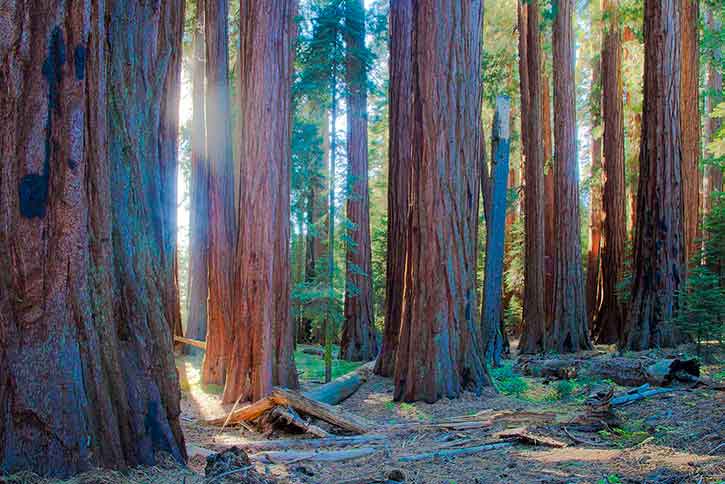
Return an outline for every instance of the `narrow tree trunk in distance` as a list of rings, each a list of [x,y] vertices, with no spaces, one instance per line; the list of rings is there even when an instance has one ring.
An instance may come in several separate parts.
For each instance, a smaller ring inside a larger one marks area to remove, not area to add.
[[[637,227],[635,231],[632,296],[628,312],[624,348],[637,350],[674,345],[677,340],[671,321],[675,310],[676,294],[682,280],[684,237],[682,220],[683,208],[681,177],[680,94],[680,74],[679,0],[645,0],[645,66],[643,119],[637,206]]]
[[[602,243],[602,137],[595,130],[601,123],[601,103],[602,97],[601,74],[601,64],[598,57],[593,61],[592,72],[592,83],[590,91],[590,109],[592,121],[591,162],[591,195],[590,200],[591,208],[589,247],[587,261],[586,286],[587,321],[591,328],[596,317],[601,298],[600,269],[601,262],[600,255]]]
[[[504,336],[502,332],[502,293],[507,187],[510,147],[510,101],[508,97],[498,96],[492,132],[492,150],[491,173],[487,184],[490,188],[490,192],[487,196],[490,206],[486,216],[486,245],[485,274],[481,316],[482,338],[484,347],[485,361],[499,368],[504,347]],[[485,168],[482,172],[482,177],[489,177]]]
[[[205,340],[207,327],[208,269],[209,219],[209,169],[206,156],[205,97],[205,85],[204,0],[197,0],[196,22],[193,37],[192,82],[193,112],[191,140],[191,191],[189,285],[186,337],[198,340]],[[184,351],[188,354],[198,354],[201,350],[185,344]]]
[[[475,0],[462,3],[454,0],[419,0],[413,9],[413,91],[403,99],[391,99],[392,104],[413,101],[413,159],[408,250],[405,279],[405,298],[395,372],[395,400],[435,402],[442,397],[456,398],[466,388],[477,391],[490,383],[481,348],[475,285],[480,156],[481,84],[480,75],[483,2]],[[431,28],[429,19],[436,19],[436,29]]]
[[[556,180],[556,223],[558,232],[555,277],[554,314],[553,327],[547,347],[558,352],[574,352],[591,348],[589,334],[581,256],[579,195],[577,150],[574,70],[575,66],[572,18],[575,0],[559,0],[553,31],[554,76],[555,157],[557,161]]]
[[[604,215],[601,274],[602,288],[602,300],[596,318],[596,325],[593,334],[599,344],[614,344],[622,339],[624,316],[624,308],[619,299],[617,288],[622,279],[624,271],[626,234],[625,189],[624,118],[622,68],[622,42],[618,16],[618,0],[604,0],[604,10],[608,20],[603,40],[602,63],[602,91],[608,94],[602,98],[602,110],[604,121],[603,207]]]
[[[344,320],[341,340],[340,355],[342,359],[353,361],[369,361],[374,359],[378,352],[378,340],[374,325],[369,204],[367,134],[367,73],[362,54],[365,50],[365,16],[363,0],[345,0],[346,44],[347,120],[348,183],[347,218],[354,225],[349,236],[346,261],[346,285],[344,307]]]
[[[175,207],[176,130],[180,71],[183,2],[168,1],[156,10],[133,1],[115,4],[106,10],[106,2],[51,2],[44,11],[22,2],[5,4],[3,14],[14,20],[3,33],[7,48],[0,73],[0,147],[5,158],[0,168],[0,267],[11,268],[0,280],[0,468],[5,474],[28,470],[46,476],[65,477],[97,467],[122,468],[137,465],[155,465],[155,453],[163,449],[182,463],[186,454],[179,419],[179,390],[172,351],[173,319],[180,309],[174,271]],[[129,69],[131,53],[138,56],[138,70]],[[159,47],[156,51],[142,49],[151,42]]]
[[[278,379],[284,379],[274,340],[281,326],[289,326],[289,309],[282,306],[289,303],[288,294],[279,299],[280,292],[289,290],[288,239],[278,240],[289,236],[289,168],[291,96],[291,45],[293,33],[292,20],[296,11],[296,2],[292,0],[270,0],[264,1],[242,0],[240,7],[241,114],[244,126],[253,126],[255,130],[244,130],[241,153],[241,189],[234,285],[236,292],[233,303],[234,347],[223,396],[225,404],[239,400],[257,401],[271,392],[276,370]],[[286,276],[276,276],[283,266]]]
[[[705,143],[709,144],[714,140],[714,136],[721,129],[722,119],[711,116],[713,111],[723,99],[723,80],[722,73],[717,65],[721,60],[722,53],[721,48],[715,47],[713,54],[713,59],[709,61],[707,72],[707,85],[708,95],[706,99],[706,106],[707,116],[705,122]],[[706,168],[704,180],[704,215],[707,215],[712,210],[713,202],[713,192],[717,192],[722,191],[723,185],[723,175],[721,170],[718,166],[708,165]],[[721,29],[721,24],[710,9],[707,20],[708,28],[712,31],[719,32]],[[705,152],[709,153],[709,149]]]
[[[386,281],[386,306],[385,323],[381,350],[376,362],[375,373],[387,377],[393,376],[402,314],[405,266],[406,254],[406,240],[412,155],[412,103],[407,100],[403,102],[391,103],[389,107],[389,127],[390,131],[389,150],[387,260]],[[406,94],[412,92],[412,46],[411,41],[413,0],[398,0],[390,3],[390,99],[405,99]]]
[[[681,0],[680,6],[681,74],[680,119],[682,140],[682,179],[684,215],[683,215],[685,259],[685,271],[691,258],[697,251],[697,241],[699,202],[699,190],[701,178],[699,169],[700,147],[699,76],[699,0]]]
[[[547,327],[549,327],[553,319],[554,267],[554,261],[556,250],[555,205],[555,183],[552,138],[550,82],[548,75],[544,74],[543,81],[543,94],[542,98],[543,108],[543,136],[545,168],[544,187],[545,213],[544,217],[545,225],[545,310]]]
[[[545,296],[544,281],[545,268],[544,215],[544,157],[542,140],[542,101],[541,49],[539,29],[539,8],[537,2],[531,2],[525,7],[521,7],[522,18],[526,18],[526,57],[527,69],[522,73],[521,86],[522,98],[526,98],[526,113],[522,105],[522,118],[526,123],[524,142],[526,158],[525,171],[524,215],[525,219],[525,271],[523,312],[524,326],[518,349],[524,353],[535,353],[545,349],[546,333],[546,315],[544,305]]]
[[[210,168],[209,191],[210,195],[209,214],[209,282],[207,348],[202,368],[202,381],[207,384],[224,385],[231,355],[239,351],[239,347],[233,347],[232,316],[233,291],[232,286],[232,271],[234,264],[235,226],[234,189],[234,162],[232,153],[231,124],[229,103],[228,50],[227,0],[205,0],[206,75],[207,79],[206,105],[207,137],[207,157]]]
[[[332,349],[334,322],[333,317],[335,292],[334,285],[334,274],[335,270],[334,255],[335,209],[335,182],[337,137],[336,132],[337,110],[337,80],[333,75],[331,90],[331,128],[329,164],[328,207],[327,243],[328,247],[327,258],[327,286],[326,315],[323,328],[325,371],[325,383],[329,383],[332,378]]]

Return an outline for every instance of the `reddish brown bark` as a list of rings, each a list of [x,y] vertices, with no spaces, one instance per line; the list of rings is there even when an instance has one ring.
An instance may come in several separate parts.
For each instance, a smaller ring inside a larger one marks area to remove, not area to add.
[[[207,348],[202,368],[202,381],[207,384],[224,384],[232,352],[237,352],[239,348],[233,347],[232,312],[233,293],[232,284],[235,237],[234,178],[234,162],[232,152],[229,79],[228,74],[228,27],[227,23],[228,5],[227,0],[205,0],[206,84],[207,154],[209,166],[209,249],[208,266],[209,282],[207,341]]]
[[[284,277],[289,288],[288,253],[288,239],[280,240],[285,232],[289,236],[289,178],[290,112],[293,22],[296,6],[295,0],[243,0],[240,6],[240,20],[241,114],[244,126],[255,126],[253,130],[243,130],[241,153],[241,206],[239,211],[238,238],[235,266],[235,294],[233,304],[235,350],[232,355],[222,401],[257,400],[271,392],[275,372],[279,372],[283,365],[275,348],[275,335],[281,335],[275,321],[283,325],[290,324],[289,315],[288,297],[278,298],[279,291],[284,290]]]
[[[554,319],[551,336],[547,343],[547,348],[560,352],[573,352],[591,348],[589,335],[581,257],[580,222],[577,150],[574,70],[575,64],[572,19],[575,0],[559,0],[553,30],[554,87],[555,153],[557,168],[555,173],[556,183],[556,207],[557,245],[555,267]]]
[[[172,336],[180,309],[175,277],[175,187],[177,118],[173,106],[178,106],[183,3],[170,0],[153,8],[133,1],[108,6],[103,2],[53,2],[42,9],[20,1],[3,7],[9,20],[3,33],[0,78],[0,145],[4,157],[0,172],[0,263],[6,270],[0,284],[0,468],[4,472],[26,471],[63,477],[98,466],[118,468],[155,462],[155,452],[165,450],[182,462],[186,452],[179,422],[179,390],[172,350]],[[138,62],[137,70],[130,69],[132,54]],[[152,42],[158,50],[143,48]]]
[[[602,240],[602,140],[601,135],[595,132],[602,122],[601,115],[602,88],[601,81],[601,64],[598,58],[593,61],[592,72],[592,82],[590,90],[590,107],[592,123],[591,158],[591,184],[589,242],[587,261],[586,287],[587,320],[589,325],[592,325],[597,313],[601,297],[600,271]]]
[[[205,92],[204,0],[197,0],[197,15],[193,41],[192,80],[193,114],[191,140],[191,192],[188,303],[186,337],[198,340],[205,340],[207,327],[208,265],[209,226],[208,222],[209,208],[209,168],[206,159]],[[193,346],[185,345],[185,352],[190,353],[199,352]]]
[[[677,339],[671,322],[676,302],[676,294],[683,276],[684,236],[682,218],[683,210],[681,170],[680,102],[680,77],[679,0],[645,0],[645,66],[643,119],[637,206],[637,225],[635,230],[632,296],[628,311],[624,345],[628,349],[636,350],[673,345]]]
[[[599,344],[612,344],[621,340],[624,317],[624,309],[617,294],[617,288],[622,279],[624,270],[626,233],[625,190],[624,121],[622,67],[622,43],[618,15],[618,0],[605,0],[603,5],[608,19],[604,35],[602,53],[602,92],[607,93],[602,99],[602,110],[604,122],[603,203],[604,220],[603,231],[601,275],[602,300],[596,315],[596,323],[593,334]]]
[[[480,70],[483,3],[477,0],[467,2],[420,0],[413,6],[412,69],[414,90],[402,99],[391,99],[391,104],[413,102],[413,111],[411,207],[405,280],[405,296],[394,380],[396,400],[434,402],[443,397],[456,398],[466,388],[477,391],[490,382],[482,357],[478,324],[475,283],[476,265],[476,233],[478,210],[481,122],[481,91]],[[429,21],[437,18],[434,27]]]
[[[545,349],[546,331],[545,294],[544,284],[545,264],[544,221],[544,156],[542,140],[542,95],[541,50],[539,28],[539,6],[535,1],[525,6],[520,6],[520,36],[524,32],[523,25],[525,19],[525,41],[520,40],[520,47],[525,47],[526,68],[520,67],[522,107],[522,122],[527,124],[523,133],[525,156],[525,179],[524,202],[525,232],[525,271],[523,312],[524,326],[519,346],[520,351],[526,353],[535,353]]]
[[[344,308],[344,319],[340,351],[341,357],[346,360],[357,361],[372,361],[378,354],[378,340],[374,325],[369,204],[368,179],[367,126],[367,76],[362,54],[365,50],[365,16],[363,0],[346,0],[345,7],[346,39],[347,124],[348,181],[347,218],[354,226],[349,232],[346,262],[346,284]]]
[[[680,121],[682,140],[682,170],[684,243],[686,268],[691,256],[697,253],[697,243],[699,200],[699,191],[701,179],[699,168],[700,149],[699,76],[699,0],[681,0],[680,6],[681,72]]]
[[[380,354],[376,362],[375,373],[384,376],[393,376],[402,313],[406,249],[406,234],[412,150],[412,104],[408,102],[390,103],[389,112],[389,130],[388,224],[386,286],[386,306],[385,323]],[[411,42],[412,22],[412,0],[394,0],[390,6],[390,99],[405,99],[406,95],[412,91],[412,46]]]
[[[545,276],[544,280],[545,288],[545,304],[546,322],[549,326],[553,318],[554,269],[554,261],[556,249],[555,206],[555,182],[552,138],[550,82],[548,75],[544,73],[543,82],[543,94],[542,98],[543,108],[543,137],[545,166],[544,185],[544,194],[545,212],[544,216],[545,226]]]

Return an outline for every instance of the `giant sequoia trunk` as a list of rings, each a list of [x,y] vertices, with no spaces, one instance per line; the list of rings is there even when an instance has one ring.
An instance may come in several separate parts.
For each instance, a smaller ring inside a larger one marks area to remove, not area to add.
[[[545,349],[546,331],[545,292],[544,287],[545,263],[544,222],[544,157],[542,140],[542,101],[541,49],[539,29],[539,8],[537,2],[532,2],[525,6],[520,5],[519,33],[521,86],[522,108],[522,124],[525,123],[525,131],[522,126],[525,157],[525,182],[524,201],[525,233],[524,306],[523,311],[524,327],[519,346],[520,351],[526,353],[535,353]]]
[[[209,281],[207,348],[202,368],[202,381],[207,384],[224,384],[231,354],[238,352],[238,348],[233,347],[232,312],[233,291],[232,286],[232,271],[234,256],[235,231],[234,184],[234,163],[232,151],[230,105],[230,93],[228,73],[228,27],[227,22],[228,0],[205,0],[206,77],[207,156],[210,169],[209,184],[209,248],[208,267]]]
[[[621,339],[624,316],[623,307],[617,295],[617,288],[623,276],[625,256],[626,229],[625,196],[624,120],[622,77],[622,43],[618,15],[618,0],[606,0],[604,6],[608,21],[603,41],[602,58],[602,91],[608,94],[602,98],[602,111],[604,120],[603,205],[604,215],[601,274],[602,298],[596,317],[596,323],[593,334],[600,344],[613,344]]]
[[[346,261],[346,285],[344,307],[344,320],[340,351],[341,357],[346,360],[357,361],[368,361],[374,359],[378,352],[378,342],[374,324],[368,181],[367,124],[367,78],[363,55],[365,48],[365,16],[363,0],[346,0],[345,6],[346,24],[346,46],[347,120],[348,184],[347,217],[354,227],[350,230]]]
[[[197,0],[196,22],[193,39],[192,80],[193,114],[191,140],[191,197],[188,302],[186,337],[198,340],[205,340],[207,327],[208,271],[209,218],[209,168],[206,159],[205,91],[204,0]],[[199,352],[193,346],[185,345],[185,352]]]
[[[480,348],[475,281],[476,267],[476,230],[478,219],[481,99],[480,62],[483,3],[479,0],[462,3],[454,0],[419,0],[413,7],[413,92],[402,99],[391,99],[392,104],[413,102],[411,207],[405,278],[405,295],[394,381],[396,400],[434,402],[443,397],[456,398],[466,387],[475,391],[490,383]],[[436,18],[435,26],[429,21]]]
[[[292,351],[285,348],[276,351],[275,345],[294,343],[287,340],[285,330],[292,323],[289,314],[289,287],[288,253],[289,221],[289,175],[292,49],[293,23],[296,7],[295,0],[242,0],[240,7],[241,31],[240,57],[241,111],[243,130],[241,154],[241,184],[237,250],[234,268],[236,293],[233,300],[234,346],[223,397],[224,402],[234,402],[238,399],[256,401],[271,392],[273,380],[285,381],[294,370],[294,361],[286,358]]]
[[[589,243],[587,258],[586,287],[587,320],[589,325],[592,325],[598,309],[601,296],[600,274],[602,239],[602,224],[603,220],[602,207],[602,137],[592,129],[591,152],[591,181]],[[592,69],[592,81],[589,101],[592,127],[597,128],[601,122],[601,105],[602,95],[601,72],[601,63],[594,59]]]
[[[5,157],[0,173],[0,265],[8,269],[0,281],[0,467],[10,473],[22,470],[63,477],[98,466],[119,468],[139,464],[154,464],[156,451],[168,451],[181,462],[186,456],[179,420],[179,390],[172,351],[172,333],[178,324],[179,305],[175,274],[176,144],[183,4],[172,0],[153,7],[134,1],[77,3],[53,2],[42,9],[23,3],[8,4],[3,12],[11,21],[3,35],[0,104],[0,146]]]
[[[677,341],[671,321],[675,311],[676,294],[683,276],[684,239],[682,218],[683,208],[681,177],[680,94],[680,77],[679,0],[645,0],[645,66],[643,119],[637,206],[637,225],[635,230],[632,296],[628,312],[624,346],[629,349],[636,350],[672,345]]]
[[[492,132],[492,151],[490,175],[486,166],[481,170],[482,186],[486,216],[486,247],[485,270],[481,317],[482,338],[486,362],[499,368],[504,347],[502,295],[504,259],[505,225],[510,144],[510,98],[502,96],[498,96]]]
[[[701,177],[699,170],[700,139],[699,86],[699,0],[681,0],[680,6],[681,72],[680,122],[682,141],[682,163],[683,215],[685,263],[689,262],[690,257],[697,253],[697,241],[700,186]]]
[[[406,252],[406,240],[412,156],[412,104],[408,102],[396,102],[389,105],[389,125],[390,129],[389,150],[388,207],[386,278],[386,306],[385,323],[381,350],[376,362],[375,373],[384,376],[393,376],[402,314],[404,279]],[[390,99],[403,100],[412,90],[412,0],[393,0],[390,6]]]
[[[589,337],[581,256],[579,194],[579,173],[577,155],[574,69],[575,65],[572,19],[575,0],[560,0],[558,4],[553,33],[554,65],[554,83],[555,155],[557,166],[555,174],[556,184],[556,205],[557,245],[555,266],[554,321],[547,347],[559,352],[573,352],[591,348]]]

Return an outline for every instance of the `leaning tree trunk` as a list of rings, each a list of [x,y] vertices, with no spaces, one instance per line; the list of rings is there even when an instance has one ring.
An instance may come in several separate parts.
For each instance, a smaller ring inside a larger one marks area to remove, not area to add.
[[[600,272],[602,241],[602,140],[601,136],[592,129],[591,152],[591,181],[589,243],[587,258],[586,287],[587,320],[589,325],[593,326],[601,298]],[[592,127],[597,128],[601,122],[601,105],[602,95],[601,72],[601,64],[598,59],[594,59],[592,69],[592,81],[589,101]]]
[[[289,235],[289,170],[292,54],[293,20],[297,7],[295,0],[242,0],[240,7],[241,113],[244,125],[255,128],[243,131],[241,155],[241,185],[237,251],[235,263],[235,295],[233,303],[234,329],[234,348],[224,390],[223,401],[229,403],[239,399],[256,401],[271,392],[274,374],[283,369],[273,340],[281,325],[289,324],[288,319],[280,322],[279,317],[289,317],[289,308],[280,307],[290,298],[278,298],[279,293],[289,289],[288,250],[283,248],[289,241],[279,239]],[[282,277],[276,274],[283,266],[287,281],[285,285]]]
[[[354,227],[350,230],[346,261],[346,285],[344,307],[344,321],[340,349],[341,358],[352,361],[369,361],[374,359],[378,352],[378,341],[374,325],[368,177],[367,128],[367,77],[363,55],[365,48],[365,16],[363,0],[345,0],[346,41],[347,121],[348,182],[347,217]]]
[[[197,0],[196,22],[193,39],[192,80],[193,114],[191,140],[191,197],[188,302],[186,337],[205,341],[207,326],[209,223],[209,169],[206,156],[205,85],[204,0]],[[199,350],[187,344],[184,352],[195,354]]]
[[[622,279],[624,270],[626,233],[625,192],[624,119],[622,69],[622,43],[618,15],[618,0],[606,0],[603,6],[608,20],[602,46],[602,91],[608,94],[602,98],[602,112],[604,120],[603,205],[604,217],[601,274],[602,298],[596,318],[596,324],[593,334],[599,344],[612,344],[621,340],[624,317],[624,308],[617,294],[617,288]]]
[[[680,121],[682,141],[682,174],[683,206],[684,250],[685,271],[691,257],[697,253],[697,241],[700,186],[701,178],[699,169],[700,147],[701,142],[699,102],[699,0],[680,0],[681,78],[680,113]]]
[[[482,187],[489,187],[484,196],[484,204],[490,206],[486,211],[486,246],[485,269],[481,316],[482,338],[484,349],[485,361],[499,368],[504,347],[504,335],[502,331],[502,298],[506,207],[510,146],[510,98],[502,96],[498,96],[492,132],[492,151],[490,175],[485,167],[481,170]]]
[[[519,350],[524,353],[535,353],[543,350],[547,339],[544,282],[545,266],[544,217],[544,166],[542,138],[542,101],[541,48],[539,29],[539,6],[535,1],[526,6],[520,5],[520,26],[526,25],[525,30],[521,30],[520,35],[525,35],[526,41],[520,40],[520,48],[524,43],[525,51],[526,69],[521,68],[521,96],[527,100],[522,107],[522,122],[526,122],[526,128],[523,133],[525,154],[525,191],[524,195],[525,239],[525,269],[523,313],[524,328],[519,345]]]
[[[680,77],[679,0],[645,0],[645,66],[643,119],[637,206],[637,226],[635,230],[632,296],[628,314],[624,345],[628,349],[635,350],[674,345],[678,340],[671,322],[675,311],[676,297],[683,275],[683,251],[684,247],[683,206],[681,176],[680,96]]]
[[[228,27],[227,22],[228,0],[205,0],[206,77],[207,157],[210,169],[209,184],[209,250],[208,267],[209,281],[207,344],[202,370],[202,381],[207,384],[224,385],[232,353],[238,353],[238,348],[232,346],[233,338],[232,308],[233,304],[232,272],[235,242],[234,171],[233,149],[231,135],[230,94],[228,71]]]
[[[106,7],[105,2],[53,3],[42,10],[25,3],[10,3],[3,12],[11,20],[3,36],[0,102],[0,146],[5,157],[0,173],[0,263],[8,269],[0,281],[0,455],[0,470],[11,473],[26,469],[44,475],[64,477],[99,466],[117,468],[156,462],[155,452],[164,450],[183,462],[186,452],[179,422],[179,390],[172,350],[172,336],[180,309],[175,274],[176,142],[183,4],[172,0],[154,8],[131,1]]]
[[[375,373],[387,377],[393,376],[402,314],[404,279],[406,252],[406,240],[412,156],[412,106],[410,102],[396,102],[389,105],[389,125],[390,129],[389,152],[387,251],[386,270],[386,312],[381,351],[376,362]],[[412,0],[395,0],[390,3],[390,99],[405,99],[406,94],[412,92]]]
[[[396,400],[434,402],[443,397],[456,398],[466,388],[477,391],[490,382],[480,346],[480,335],[476,313],[476,231],[478,218],[481,100],[481,42],[483,3],[479,0],[462,3],[454,0],[421,0],[413,6],[413,52],[412,69],[414,90],[402,99],[392,99],[392,104],[413,102],[412,171],[410,220],[405,279],[405,296],[394,380]],[[435,28],[431,28],[430,18],[438,19]]]
[[[579,194],[579,173],[577,157],[575,94],[574,69],[575,65],[572,20],[574,0],[559,0],[553,34],[554,76],[555,157],[557,161],[556,180],[556,206],[557,244],[555,274],[554,318],[548,348],[560,352],[573,352],[591,348],[588,326],[581,257]]]

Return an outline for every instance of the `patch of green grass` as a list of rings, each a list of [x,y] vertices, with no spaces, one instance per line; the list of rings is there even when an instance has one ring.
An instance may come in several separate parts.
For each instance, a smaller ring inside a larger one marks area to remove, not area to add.
[[[643,419],[638,419],[626,423],[621,427],[612,428],[611,431],[607,430],[599,431],[599,435],[603,437],[611,440],[620,447],[628,447],[639,444],[650,437],[650,433],[646,430],[646,425]]]
[[[297,351],[294,353],[296,365],[302,381],[324,381],[325,373],[325,364],[324,357],[313,354],[309,354],[303,353],[303,349],[312,346],[303,345],[299,345]],[[363,362],[353,362],[335,359],[339,352],[339,347],[333,345],[332,376],[333,380],[354,370],[363,364]]]
[[[598,480],[598,484],[621,484],[622,480],[615,474],[611,474],[602,479]]]
[[[498,368],[492,368],[490,371],[493,379],[493,383],[497,390],[505,395],[514,396],[520,398],[529,390],[529,384],[522,376],[516,373],[513,368],[513,362],[508,361]]]

